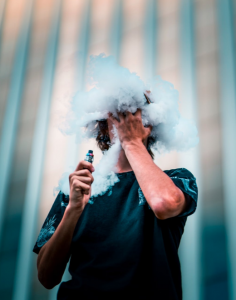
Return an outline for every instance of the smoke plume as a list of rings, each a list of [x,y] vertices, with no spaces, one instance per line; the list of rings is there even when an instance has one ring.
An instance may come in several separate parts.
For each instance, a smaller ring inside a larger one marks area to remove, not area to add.
[[[96,120],[108,118],[108,111],[117,117],[117,110],[121,112],[129,111],[133,114],[139,107],[142,111],[142,120],[144,125],[152,125],[152,131],[150,135],[154,137],[155,142],[152,148],[160,153],[174,151],[186,151],[196,146],[198,142],[197,130],[193,122],[184,118],[180,114],[178,104],[178,91],[174,89],[173,85],[166,81],[162,80],[160,76],[156,76],[149,82],[145,84],[136,73],[132,73],[126,68],[119,66],[113,57],[102,54],[96,56],[91,56],[88,67],[88,82],[93,87],[89,91],[77,92],[72,98],[70,102],[70,110],[65,119],[61,127],[61,131],[66,134],[75,134],[78,140],[85,139],[96,138],[96,131],[94,132]],[[105,152],[94,173],[94,181],[92,185],[92,196],[101,195],[110,189],[119,180],[116,174],[115,166],[117,163],[121,146],[117,134],[113,145],[109,150]],[[60,190],[67,195],[69,194],[69,173],[64,173],[56,190]],[[144,94],[148,90],[151,103],[147,104]]]

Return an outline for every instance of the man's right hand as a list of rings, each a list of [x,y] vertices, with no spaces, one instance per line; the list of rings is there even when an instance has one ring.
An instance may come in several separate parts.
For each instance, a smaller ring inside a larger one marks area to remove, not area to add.
[[[76,168],[74,172],[69,175],[70,193],[69,198],[69,202],[68,207],[74,210],[81,212],[85,209],[84,208],[88,202],[91,195],[91,185],[94,180],[93,176],[92,176],[91,172],[94,172],[94,168],[92,164],[86,161],[80,161]]]

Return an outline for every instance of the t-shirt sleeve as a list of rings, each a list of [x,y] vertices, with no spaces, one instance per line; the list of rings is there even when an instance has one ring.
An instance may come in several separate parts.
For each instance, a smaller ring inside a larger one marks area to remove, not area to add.
[[[43,245],[51,238],[63,217],[65,210],[65,209],[69,202],[69,197],[60,191],[57,196],[43,224],[35,244],[33,250],[36,254],[38,254]]]
[[[164,171],[172,180],[178,188],[182,190],[183,193],[189,195],[191,200],[187,210],[176,217],[186,217],[194,213],[197,207],[198,193],[198,189],[196,181],[196,179],[190,171],[184,168],[177,168],[179,169],[167,170],[169,171]]]

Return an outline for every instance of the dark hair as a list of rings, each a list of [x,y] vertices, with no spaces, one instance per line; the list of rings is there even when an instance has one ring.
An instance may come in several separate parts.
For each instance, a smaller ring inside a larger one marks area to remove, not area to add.
[[[103,120],[101,121],[96,121],[94,132],[95,132],[96,140],[98,146],[104,154],[104,151],[109,149],[111,145],[111,143],[109,135],[108,125],[107,120]],[[153,137],[149,136],[147,140],[147,150],[151,157],[154,159],[154,155],[150,147],[155,141]]]

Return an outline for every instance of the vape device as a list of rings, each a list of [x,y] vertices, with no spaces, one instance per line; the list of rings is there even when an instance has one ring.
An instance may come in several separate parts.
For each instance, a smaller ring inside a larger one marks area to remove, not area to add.
[[[93,163],[94,156],[93,151],[94,150],[88,150],[88,153],[86,155],[84,160],[89,162],[92,163]]]

